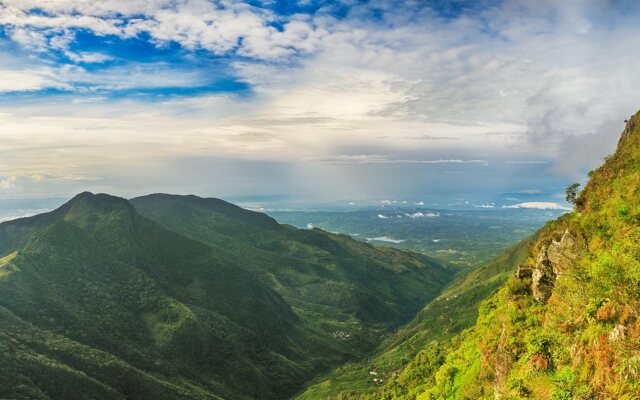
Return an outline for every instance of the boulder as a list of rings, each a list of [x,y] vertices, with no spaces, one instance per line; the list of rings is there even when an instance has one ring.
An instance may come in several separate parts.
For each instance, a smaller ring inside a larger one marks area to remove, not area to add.
[[[522,264],[518,266],[518,267],[515,274],[515,277],[519,279],[523,279],[531,277],[533,273],[533,269],[527,266],[527,265]]]
[[[585,248],[585,244],[583,238],[573,235],[567,228],[559,241],[552,239],[549,243],[542,246],[536,258],[536,264],[533,270],[532,277],[532,292],[536,300],[545,304],[552,294],[556,279],[569,271],[572,265],[578,258]]]
[[[544,244],[537,256],[535,266],[532,275],[532,292],[536,300],[540,302],[546,303],[553,291],[556,277],[552,264],[548,257],[548,246]]]
[[[568,230],[566,230],[563,235],[560,241],[552,240],[547,249],[547,256],[553,268],[556,275],[564,273],[568,271],[572,264],[577,258],[583,247],[577,238]]]

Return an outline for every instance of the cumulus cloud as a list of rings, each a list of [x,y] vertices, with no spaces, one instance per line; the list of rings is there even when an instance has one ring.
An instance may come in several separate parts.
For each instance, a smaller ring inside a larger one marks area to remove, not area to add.
[[[30,98],[26,105],[0,104],[0,139],[8,150],[0,149],[3,173],[43,173],[64,176],[74,169],[87,169],[100,176],[109,175],[105,165],[137,165],[141,151],[151,161],[203,156],[248,157],[330,165],[341,165],[373,169],[449,165],[466,168],[491,166],[495,154],[508,152],[509,160],[499,165],[549,163],[549,171],[573,178],[584,168],[592,166],[613,149],[624,118],[640,105],[640,60],[632,50],[639,33],[640,6],[630,1],[624,8],[608,1],[560,2],[528,2],[520,0],[481,2],[443,18],[430,2],[345,2],[339,15],[331,5],[312,13],[279,14],[272,8],[238,2],[194,0],[114,1],[64,0],[57,1],[5,0],[0,5],[0,26],[18,50],[0,43],[0,93],[66,91],[79,98],[67,99],[77,105],[96,98],[95,107],[83,107],[82,112],[56,105],[48,96]],[[113,40],[148,42],[160,50],[179,48],[178,63],[119,58],[110,53]],[[249,96],[185,94],[190,89],[205,88],[221,76],[249,86]],[[77,32],[93,33],[101,49],[81,49]],[[166,98],[149,100],[146,89],[173,88]],[[132,93],[124,102],[110,97],[115,91]],[[466,179],[462,171],[445,171],[453,179]],[[71,155],[63,146],[84,151],[86,156]],[[210,59],[222,60],[223,68],[211,68]],[[200,60],[191,67],[189,60]]]
[[[429,212],[425,213],[421,212],[418,212],[414,213],[405,213],[405,215],[411,218],[428,218],[439,217],[440,215],[439,213],[435,213]]]
[[[84,29],[99,35],[110,35],[129,39],[146,33],[159,47],[173,41],[188,49],[204,49],[216,54],[233,52],[243,56],[267,59],[286,57],[297,52],[314,50],[315,43],[323,34],[322,30],[317,30],[308,18],[294,16],[285,21],[269,10],[238,2],[225,2],[198,0],[174,1],[166,0],[148,1],[105,1],[97,3],[91,0],[44,2],[29,0],[7,0],[0,3],[0,24],[10,28],[14,40],[26,46],[40,51],[54,39],[68,34],[70,30]],[[284,22],[282,29],[278,29],[273,25],[277,22]]]
[[[102,63],[109,61],[114,58],[104,53],[96,52],[76,52],[78,53],[68,51],[64,54],[68,57],[74,62],[79,63],[91,64]]]
[[[399,244],[405,242],[405,240],[399,239],[395,239],[385,236],[380,236],[382,237],[366,238],[366,240],[371,241],[375,241],[386,242],[395,244]]]
[[[525,202],[521,203],[512,205],[506,205],[502,208],[523,209],[530,209],[551,210],[562,210],[569,211],[572,209],[554,202]]]
[[[0,179],[0,190],[7,191],[8,191],[12,190],[16,188],[17,177],[15,176],[11,176],[3,179]]]

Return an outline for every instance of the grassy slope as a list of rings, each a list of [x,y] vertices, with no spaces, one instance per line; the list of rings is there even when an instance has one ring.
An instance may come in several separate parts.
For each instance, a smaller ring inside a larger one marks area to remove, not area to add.
[[[380,341],[380,334],[412,317],[427,300],[436,296],[450,278],[451,272],[427,257],[413,253],[388,248],[376,247],[356,241],[347,236],[331,234],[320,230],[302,230],[280,224],[264,214],[248,211],[220,200],[199,198],[194,196],[177,196],[157,194],[134,199],[132,203],[139,212],[171,229],[208,244],[221,256],[250,271],[281,294],[307,324],[343,348],[352,356],[358,356]]]
[[[487,264],[460,277],[452,282],[445,291],[434,300],[425,306],[411,322],[386,339],[367,360],[348,364],[339,368],[306,389],[297,398],[310,399],[357,398],[368,393],[373,398],[383,395],[379,386],[372,381],[374,377],[385,381],[397,374],[414,358],[419,359],[429,353],[435,348],[439,349],[451,338],[462,330],[473,325],[477,317],[478,304],[497,290],[513,272],[516,265],[524,261],[529,247],[534,239],[530,238],[512,246],[501,255]],[[419,378],[405,373],[401,379],[414,381]],[[377,375],[371,375],[369,371],[376,371]]]
[[[589,175],[591,179],[579,197],[574,212],[548,224],[541,232],[532,249],[528,263],[533,266],[538,251],[553,238],[557,239],[567,230],[585,239],[587,247],[578,260],[570,264],[567,271],[557,279],[551,298],[544,305],[534,300],[531,291],[531,279],[510,278],[496,294],[481,304],[479,317],[475,326],[459,335],[442,351],[433,351],[415,360],[403,373],[417,376],[417,380],[404,382],[398,378],[388,382],[375,398],[398,399],[491,399],[498,395],[505,399],[640,399],[640,111],[628,122],[615,154],[607,158],[605,164]]]

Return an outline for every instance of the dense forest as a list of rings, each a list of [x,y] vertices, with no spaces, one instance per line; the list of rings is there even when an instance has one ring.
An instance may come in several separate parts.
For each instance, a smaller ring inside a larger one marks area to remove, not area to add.
[[[410,319],[424,302],[438,294],[452,273],[428,257],[394,249],[380,248],[318,230],[301,230],[279,224],[268,216],[248,211],[220,200],[164,195],[154,195],[129,201],[104,194],[82,193],[52,212],[0,224],[0,397],[15,399],[280,399],[294,394],[310,378],[348,360],[358,358],[379,343],[388,330]]]

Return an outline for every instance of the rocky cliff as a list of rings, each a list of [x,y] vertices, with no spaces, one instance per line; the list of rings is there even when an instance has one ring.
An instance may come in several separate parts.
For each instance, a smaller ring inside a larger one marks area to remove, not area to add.
[[[579,277],[570,276],[571,267],[586,250],[585,240],[582,236],[574,234],[566,229],[559,240],[553,239],[542,245],[535,258],[535,265],[532,271],[532,280],[531,289],[534,297],[538,302],[546,303],[552,294],[557,279],[564,277],[579,279]]]

